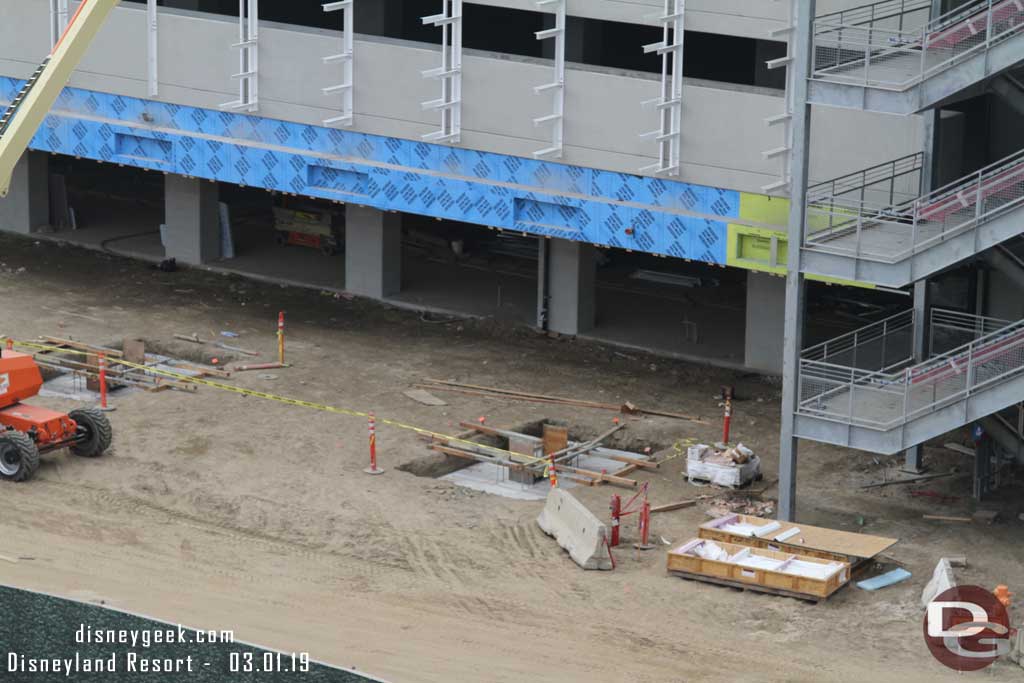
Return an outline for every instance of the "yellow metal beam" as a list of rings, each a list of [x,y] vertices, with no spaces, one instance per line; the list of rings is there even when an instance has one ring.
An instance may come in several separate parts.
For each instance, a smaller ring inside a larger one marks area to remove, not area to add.
[[[26,95],[6,129],[0,137],[0,197],[6,197],[14,167],[26,149],[62,90],[110,13],[120,0],[83,0],[71,22],[52,52],[49,59],[34,85]]]

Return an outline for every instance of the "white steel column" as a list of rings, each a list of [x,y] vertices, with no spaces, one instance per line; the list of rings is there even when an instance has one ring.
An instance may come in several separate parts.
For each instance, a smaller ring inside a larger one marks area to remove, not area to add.
[[[147,0],[147,89],[149,97],[155,97],[159,95],[158,62],[159,43],[158,38],[158,19],[157,0]]]
[[[50,41],[51,49],[55,46],[67,27],[69,22],[69,15],[68,0],[50,0]]]
[[[251,112],[257,112],[259,105],[258,92],[259,80],[258,57],[258,23],[259,19],[258,0],[239,0],[239,41],[231,47],[239,49],[239,73],[232,75],[239,83],[239,99],[222,105],[222,108],[244,110]]]
[[[685,25],[685,0],[664,0],[664,13],[656,16],[663,26],[663,41],[643,46],[644,54],[655,52],[662,56],[661,97],[644,102],[643,106],[655,106],[659,114],[660,126],[657,130],[641,134],[641,138],[653,138],[658,144],[658,163],[641,169],[641,173],[652,172],[659,174],[678,175],[680,171],[681,155],[683,69]]]
[[[554,78],[552,82],[534,87],[535,94],[541,94],[549,91],[553,91],[553,113],[532,120],[535,127],[548,123],[552,124],[552,146],[533,153],[535,157],[552,156],[559,159],[563,156],[564,140],[565,73],[566,23],[566,0],[538,0],[537,4],[540,9],[550,7],[554,10],[555,28],[535,32],[537,40],[555,39],[554,58]]]
[[[422,71],[423,77],[429,79],[439,79],[441,83],[441,98],[421,103],[423,110],[436,110],[441,112],[440,129],[422,136],[425,141],[459,143],[461,136],[462,71],[462,0],[442,0],[442,10],[440,14],[422,17],[423,24],[442,28],[441,57],[441,67]]]
[[[794,104],[792,127],[794,131],[790,165],[791,172],[783,353],[783,382],[779,461],[779,503],[778,520],[794,521],[796,516],[796,499],[798,440],[795,436],[795,414],[799,399],[799,375],[803,333],[805,280],[801,269],[802,245],[804,237],[808,180],[811,119],[811,106],[808,101],[808,80],[812,61],[813,39],[812,31],[817,0],[791,0],[794,25],[791,60],[787,70],[787,88]]]
[[[335,2],[331,2],[323,5],[324,12],[343,11],[342,49],[340,53],[323,58],[323,64],[341,63],[343,67],[343,78],[340,84],[323,88],[324,95],[331,95],[339,92],[342,96],[341,115],[323,120],[324,126],[351,126],[354,121],[354,0],[342,0]]]

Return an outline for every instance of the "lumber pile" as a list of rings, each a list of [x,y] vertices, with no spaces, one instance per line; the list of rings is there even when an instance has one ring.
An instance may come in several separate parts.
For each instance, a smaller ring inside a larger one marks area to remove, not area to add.
[[[417,384],[416,387],[432,391],[452,392],[465,395],[516,401],[532,402],[611,411],[628,414],[668,417],[703,424],[708,424],[699,417],[675,412],[647,409],[636,406],[628,401],[621,404],[615,404],[541,394],[508,389],[489,387],[438,379],[428,379]]]

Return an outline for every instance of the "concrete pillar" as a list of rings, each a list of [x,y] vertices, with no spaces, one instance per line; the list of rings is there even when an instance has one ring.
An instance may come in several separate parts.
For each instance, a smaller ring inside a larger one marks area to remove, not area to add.
[[[376,209],[348,204],[346,208],[345,252],[345,271],[346,290],[354,294],[379,299],[399,293],[401,289],[401,215],[384,212]]]
[[[0,231],[29,234],[49,225],[49,190],[48,183],[49,157],[46,153],[26,152],[15,166],[11,180],[8,197],[0,199]]]
[[[165,223],[164,240],[165,256],[187,264],[197,265],[221,258],[221,236],[219,216],[219,193],[217,184],[206,180],[192,179],[175,175],[166,175],[165,180]]]
[[[595,321],[596,267],[596,251],[592,245],[563,239],[551,239],[548,259],[548,329],[559,334],[574,335],[586,333],[592,329]]]
[[[783,349],[785,318],[785,279],[764,273],[749,270],[747,280],[745,338],[745,365],[754,370],[781,375],[783,364]]]

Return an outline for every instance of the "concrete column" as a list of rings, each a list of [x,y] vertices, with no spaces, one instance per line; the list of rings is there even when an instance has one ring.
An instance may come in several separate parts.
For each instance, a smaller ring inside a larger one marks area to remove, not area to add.
[[[26,152],[14,168],[8,196],[0,199],[0,231],[29,234],[49,225],[49,190],[48,183],[49,157],[46,153]]]
[[[217,184],[204,180],[194,179],[168,174],[165,178],[165,223],[164,240],[165,256],[186,264],[197,265],[221,258],[221,234],[219,216],[219,193]]]
[[[346,210],[345,253],[345,271],[346,290],[354,294],[379,299],[399,293],[401,289],[401,216],[371,208],[347,204]]]
[[[747,282],[745,339],[745,365],[754,370],[781,375],[783,367],[783,349],[785,318],[785,279],[764,273],[749,270]]]
[[[593,245],[562,239],[551,239],[548,257],[548,329],[559,334],[574,335],[586,333],[592,329],[595,321],[596,267],[596,253]]]

